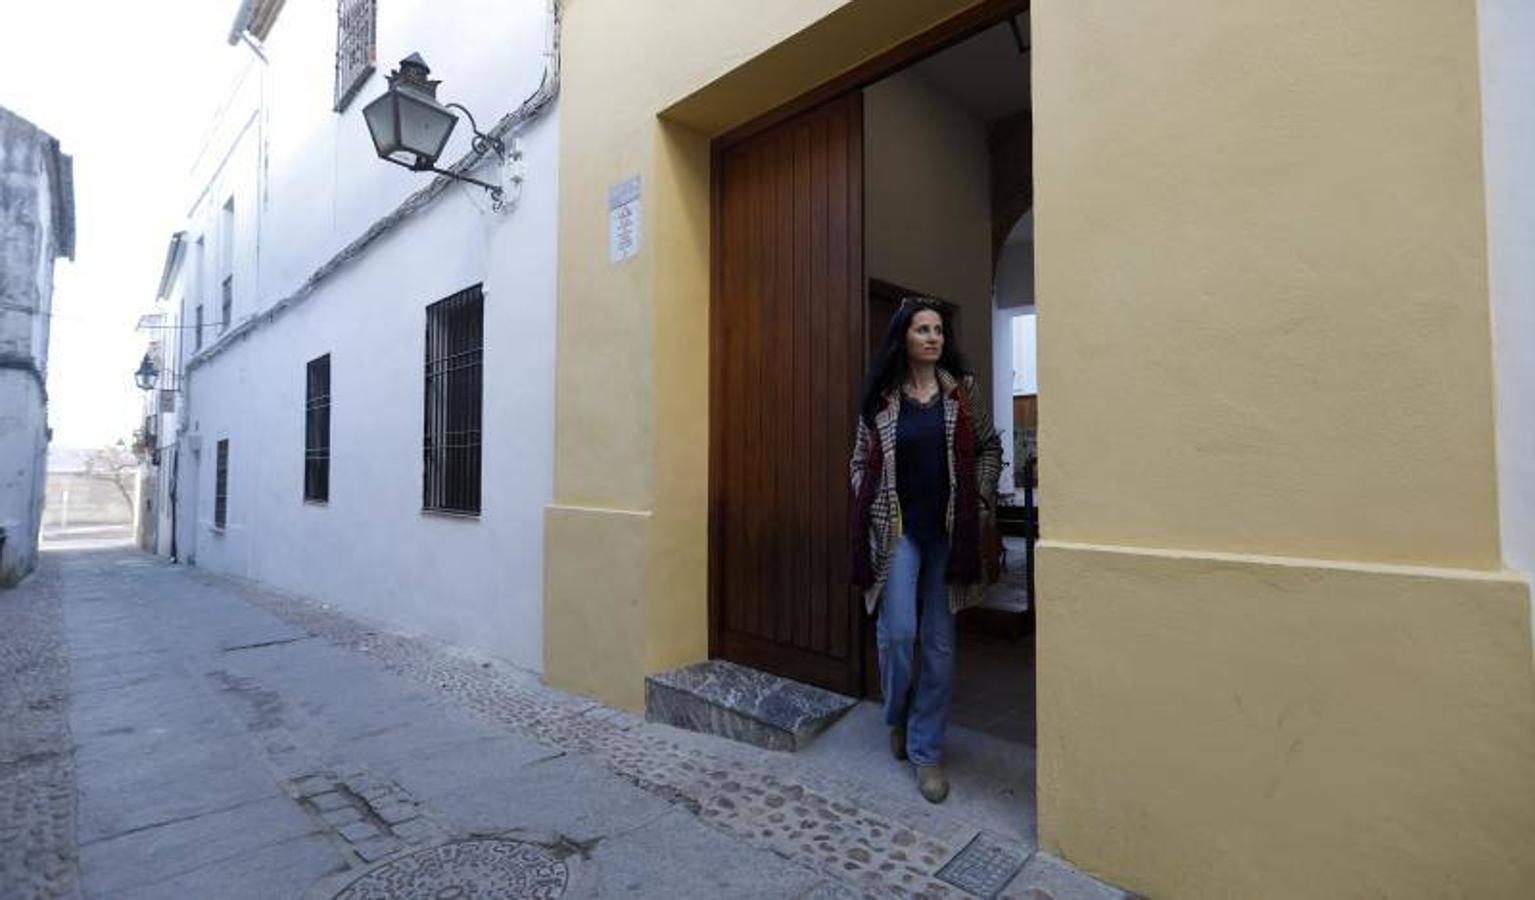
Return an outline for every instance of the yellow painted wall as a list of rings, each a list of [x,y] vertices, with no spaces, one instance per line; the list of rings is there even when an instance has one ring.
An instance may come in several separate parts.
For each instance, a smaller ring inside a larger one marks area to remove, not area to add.
[[[1041,838],[1045,848],[1153,897],[1519,897],[1535,882],[1535,680],[1528,584],[1501,571],[1498,544],[1474,6],[1469,0],[1184,0],[1160,4],[1038,2],[1034,15],[1035,140],[1045,542],[1040,549],[1039,703]],[[708,138],[782,102],[969,4],[915,0],[792,0],[771,4],[581,0],[567,6],[561,148],[560,325],[556,502],[548,511],[546,662],[549,681],[636,709],[644,673],[706,655]],[[641,256],[616,266],[606,262],[606,189],[633,173],[645,183]]]
[[[643,672],[646,629],[642,578],[651,516],[644,512],[553,505],[546,510],[546,612],[545,617],[546,679],[564,688],[599,697],[625,709],[643,708],[643,684],[641,678],[613,679],[613,672]],[[549,655],[551,649],[559,652],[558,658]]]
[[[1470,0],[1305,0],[1194,0],[1158,5],[1091,0],[1040,4],[1034,13],[1036,236],[1042,436],[1041,480],[1050,484],[1049,537],[1064,540],[1488,568],[1499,566],[1474,2]]]
[[[1535,884],[1535,685],[1527,583],[1500,571],[1474,3],[1451,0],[1270,3],[1265,0],[1140,4],[1038,3],[1033,16],[1037,254],[1043,511],[1039,620],[1040,827],[1043,847],[1155,897],[1521,897]]]
[[[991,383],[991,228],[990,161],[985,125],[911,71],[907,69],[864,90],[865,274],[953,302],[961,307],[959,334],[963,353],[984,386]]]
[[[1039,547],[1038,672],[1039,818],[1044,848],[1154,898],[1526,898],[1535,878],[1535,690],[1531,664],[1529,591],[1522,579],[1461,571],[1360,566],[1053,543]]]

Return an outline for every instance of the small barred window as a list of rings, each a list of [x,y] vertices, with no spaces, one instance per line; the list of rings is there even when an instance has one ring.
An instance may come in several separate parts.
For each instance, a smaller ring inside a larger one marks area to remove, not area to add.
[[[341,113],[375,69],[376,57],[376,0],[337,0],[337,31],[334,100],[334,111]]]

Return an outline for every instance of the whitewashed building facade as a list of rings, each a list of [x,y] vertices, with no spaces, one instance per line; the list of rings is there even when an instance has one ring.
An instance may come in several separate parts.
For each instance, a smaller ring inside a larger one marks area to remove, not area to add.
[[[43,506],[48,430],[46,382],[55,260],[60,257],[73,258],[75,241],[72,160],[60,151],[58,140],[26,120],[0,107],[0,587],[6,587],[26,576],[36,565],[38,536]]]
[[[553,474],[558,14],[549,0],[300,0],[246,0],[239,9],[228,51],[246,60],[194,169],[187,218],[168,248],[155,327],[164,362],[150,412],[159,419],[156,549],[183,562],[254,580],[376,619],[495,653],[524,667],[542,668],[542,510],[551,497]],[[388,72],[412,52],[430,61],[442,101],[463,104],[507,152],[472,150],[470,122],[462,116],[437,164],[507,188],[503,209],[480,187],[390,165],[376,156],[361,109],[385,91]]]

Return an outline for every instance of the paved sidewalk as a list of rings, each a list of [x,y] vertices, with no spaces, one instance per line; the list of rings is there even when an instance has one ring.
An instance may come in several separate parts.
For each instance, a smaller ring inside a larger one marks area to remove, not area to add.
[[[120,548],[48,552],[39,574],[0,598],[0,815],[0,895],[118,897],[424,897],[455,884],[468,896],[797,897],[916,896],[998,895],[1039,899],[1124,896],[1046,858],[911,799],[904,783],[888,796],[807,766],[803,759],[667,728],[543,686],[535,677],[495,661],[354,620],[311,603]]]

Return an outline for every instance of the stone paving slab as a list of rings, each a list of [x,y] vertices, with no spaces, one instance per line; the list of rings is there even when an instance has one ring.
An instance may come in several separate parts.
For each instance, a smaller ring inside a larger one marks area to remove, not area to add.
[[[371,863],[377,862],[403,849],[405,845],[403,841],[391,835],[379,834],[375,837],[354,844],[352,849],[364,862]]]
[[[686,810],[673,810],[660,820],[600,842],[591,853],[599,879],[598,895],[671,900],[678,898],[729,898],[742,900],[792,897],[806,892],[824,879],[816,872],[773,853],[763,853],[704,824]],[[708,865],[693,864],[694,860],[708,860]]]
[[[587,841],[646,825],[674,811],[673,802],[635,785],[609,770],[600,759],[572,754],[512,769],[493,777],[465,783],[441,793],[416,792],[423,802],[462,832],[494,831],[514,821],[520,827],[563,835],[574,841]],[[411,776],[403,778],[405,785],[415,787]]]
[[[218,744],[191,748],[186,754],[165,758],[162,766],[130,766],[120,770],[105,764],[79,769],[78,784],[79,807],[77,832],[80,842],[91,843],[163,822],[202,815],[275,795],[273,787],[256,758],[237,752],[218,752],[229,748]]]
[[[303,836],[265,847],[113,895],[97,895],[112,900],[189,900],[193,898],[216,898],[220,900],[270,900],[302,896],[312,884],[347,868],[327,842],[311,836]]]
[[[325,843],[314,823],[285,797],[267,796],[253,802],[243,803],[210,813],[139,830],[86,845],[81,850],[83,879],[95,897],[116,897],[128,889],[161,879],[154,876],[170,872],[174,877],[223,860],[251,853],[268,846],[306,837]]]
[[[419,817],[399,824],[392,829],[395,835],[408,844],[415,845],[441,840],[446,837],[446,832],[439,826],[428,820]]]
[[[469,786],[493,782],[519,770],[530,763],[559,756],[563,752],[521,736],[500,736],[490,738],[478,737],[437,750],[432,755],[433,764],[428,766],[419,765],[417,758],[393,759],[378,763],[374,768],[408,787],[416,797],[424,798],[441,796]]]
[[[364,817],[362,811],[349,806],[320,813],[320,819],[333,828],[338,829],[356,822],[362,821]]]
[[[383,836],[383,832],[374,823],[363,821],[356,821],[335,829],[349,842],[354,844]]]

